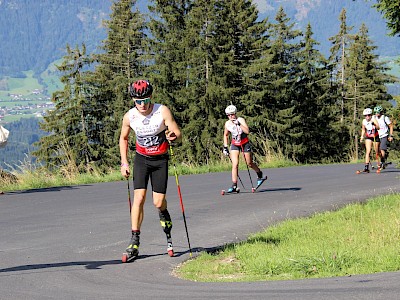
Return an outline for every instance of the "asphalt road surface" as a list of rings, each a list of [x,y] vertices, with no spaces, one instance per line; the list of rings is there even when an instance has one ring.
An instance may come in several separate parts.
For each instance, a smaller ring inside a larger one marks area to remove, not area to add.
[[[167,197],[173,224],[172,234],[176,256],[171,258],[166,253],[166,239],[159,223],[158,214],[149,198],[145,205],[145,217],[142,227],[140,257],[132,263],[121,264],[121,255],[130,240],[130,224],[126,181],[25,191],[11,192],[0,196],[0,299],[302,299],[400,299],[400,272],[394,272],[331,278],[287,281],[231,283],[202,283],[183,280],[170,275],[174,268],[189,258],[188,245],[174,177],[170,177]],[[311,215],[316,212],[335,209],[352,202],[366,200],[370,196],[399,192],[399,170],[392,166],[380,174],[355,174],[356,169],[363,165],[335,165],[269,169],[263,171],[270,178],[262,185],[257,193],[251,193],[247,171],[241,171],[240,175],[247,189],[238,194],[221,196],[220,191],[230,186],[230,173],[217,173],[179,177],[191,245],[194,257],[200,251],[211,250],[227,243],[242,240],[248,236],[284,219]],[[254,182],[256,175],[251,171]]]

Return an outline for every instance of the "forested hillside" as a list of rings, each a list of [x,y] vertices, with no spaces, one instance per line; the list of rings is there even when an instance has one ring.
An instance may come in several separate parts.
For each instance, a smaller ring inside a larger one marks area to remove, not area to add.
[[[11,170],[14,168],[18,169],[18,167],[25,162],[34,162],[35,158],[30,153],[35,149],[33,143],[39,141],[40,137],[44,135],[44,132],[40,130],[38,120],[37,118],[30,118],[28,119],[22,119],[19,121],[12,122],[4,126],[10,131],[10,135],[6,147],[0,149],[0,168]]]
[[[389,31],[386,26],[386,22],[378,11],[371,6],[377,2],[374,0],[369,1],[361,0],[312,0],[284,0],[280,1],[264,0],[254,0],[260,12],[260,16],[267,16],[272,17],[280,6],[284,7],[286,14],[296,22],[296,27],[300,29],[305,27],[309,22],[313,28],[314,38],[321,44],[317,47],[323,54],[328,55],[330,46],[329,37],[334,35],[340,23],[338,17],[342,9],[346,9],[347,13],[347,20],[349,25],[354,27],[353,34],[359,29],[362,23],[365,23],[369,30],[370,37],[378,47],[377,54],[384,56],[398,56],[400,47],[400,38],[388,36]]]
[[[21,71],[33,70],[37,74],[46,69],[49,63],[61,58],[65,53],[66,44],[73,46],[80,45],[84,42],[89,52],[95,51],[106,36],[106,32],[101,20],[108,18],[112,0],[2,0],[0,4],[0,76],[22,76]],[[376,1],[326,0],[284,0],[280,1],[264,0],[254,0],[260,13],[260,18],[273,18],[280,6],[283,6],[288,16],[295,21],[297,29],[303,29],[309,21],[314,31],[314,38],[320,43],[318,47],[326,56],[330,46],[328,38],[334,34],[339,24],[338,16],[342,8],[347,9],[348,23],[358,29],[364,21],[370,30],[370,37],[378,47],[378,53],[385,56],[397,55],[400,48],[400,39],[387,36],[388,31],[381,15],[371,5]],[[153,1],[143,0],[137,0],[134,6],[144,12],[148,12],[147,6]]]
[[[119,163],[118,139],[122,116],[133,105],[127,91],[128,84],[138,78],[148,78],[155,86],[154,100],[169,106],[183,132],[183,142],[177,150],[177,159],[189,164],[201,164],[220,159],[223,127],[226,117],[223,109],[232,102],[237,106],[241,116],[245,117],[253,132],[250,139],[262,159],[272,153],[280,153],[290,159],[301,162],[346,161],[357,158],[360,151],[359,142],[360,118],[365,107],[379,104],[390,110],[392,97],[385,86],[395,80],[386,74],[387,68],[379,59],[377,52],[382,49],[371,36],[368,23],[353,28],[352,17],[344,8],[328,17],[336,21],[329,38],[329,50],[327,54],[320,51],[320,44],[327,41],[317,39],[315,32],[326,30],[325,25],[313,27],[313,20],[300,27],[297,13],[304,10],[289,5],[288,13],[276,4],[296,5],[309,2],[289,0],[272,2],[267,15],[259,14],[254,3],[258,3],[261,12],[262,1],[236,0],[225,1],[213,0],[152,1],[148,16],[136,10],[137,1],[131,0],[113,1],[105,27],[108,36],[100,42],[101,52],[93,54],[86,45],[76,43],[64,48],[64,56],[58,68],[65,88],[56,92],[53,98],[55,109],[45,116],[41,129],[52,134],[41,137],[35,155],[52,168],[63,165],[67,151],[82,170],[94,165],[104,169]],[[312,9],[328,9],[323,6],[342,1],[321,0]],[[305,21],[311,12],[311,7],[307,12]]]
[[[101,21],[109,15],[111,0],[38,0],[1,0],[0,5],[0,79],[3,75],[18,77],[22,71],[33,70],[38,73],[46,69],[49,64],[64,55],[66,44],[76,45],[85,42],[90,51],[94,50],[105,36],[105,31]]]

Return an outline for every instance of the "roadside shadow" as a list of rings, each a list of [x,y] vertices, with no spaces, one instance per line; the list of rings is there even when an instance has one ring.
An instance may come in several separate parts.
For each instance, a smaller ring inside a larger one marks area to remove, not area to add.
[[[55,263],[40,264],[36,264],[24,265],[0,269],[0,277],[3,273],[22,272],[27,271],[44,270],[48,269],[68,267],[75,266],[83,266],[87,269],[91,270],[95,270],[102,269],[103,266],[123,264],[121,260],[106,260],[104,261],[78,261]],[[163,253],[161,254],[147,255],[140,255],[131,262],[147,258],[165,255],[167,254]]]
[[[267,192],[271,192],[288,191],[299,191],[303,189],[299,187],[291,187],[289,188],[270,188],[260,189],[256,191],[256,193]]]
[[[73,190],[83,186],[92,186],[87,184],[86,185],[72,186],[64,186],[45,188],[31,189],[27,190],[13,191],[6,192],[6,194],[11,195],[16,194],[14,195],[23,194],[33,193],[42,192],[55,192],[65,190]]]
[[[255,191],[254,193],[248,190],[241,190],[239,194],[247,194],[245,193],[253,194],[267,192],[271,192],[288,191],[298,191],[303,189],[299,187],[290,187],[288,188],[267,188],[261,189],[261,188]],[[227,193],[224,195],[234,195],[238,193],[236,193]]]

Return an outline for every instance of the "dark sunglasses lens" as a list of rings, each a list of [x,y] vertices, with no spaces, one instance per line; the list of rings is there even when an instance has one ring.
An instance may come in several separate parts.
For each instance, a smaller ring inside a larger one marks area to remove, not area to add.
[[[150,102],[150,98],[146,98],[146,99],[135,100],[136,104],[140,105],[144,104],[148,104]]]

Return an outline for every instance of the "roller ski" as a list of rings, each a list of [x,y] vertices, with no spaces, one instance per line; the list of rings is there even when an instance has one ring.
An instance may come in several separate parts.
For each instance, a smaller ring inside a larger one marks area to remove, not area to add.
[[[366,174],[370,173],[369,166],[369,164],[366,164],[364,169],[362,170],[358,170],[357,169],[356,174]]]
[[[229,194],[238,193],[240,192],[240,188],[235,185],[234,185],[231,187],[226,191],[227,190],[222,190],[221,193],[221,195]]]
[[[257,179],[257,186],[254,188],[253,186],[252,191],[253,193],[266,181],[268,177],[266,175],[265,177],[261,177]]]
[[[122,256],[122,263],[126,263],[132,261],[138,257],[139,253],[139,244],[140,246],[139,238],[139,234],[141,233],[132,232],[132,237],[129,245],[126,249]]]
[[[383,170],[386,169],[387,166],[393,163],[391,162],[384,162],[386,163],[381,163],[378,167],[376,173],[380,174],[379,173]]]

